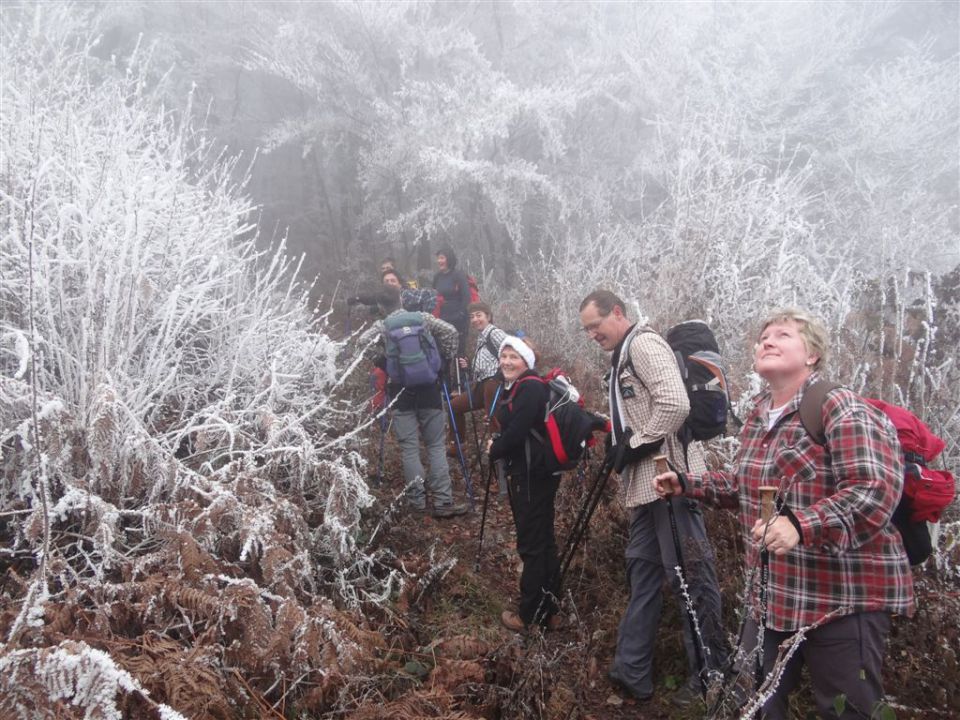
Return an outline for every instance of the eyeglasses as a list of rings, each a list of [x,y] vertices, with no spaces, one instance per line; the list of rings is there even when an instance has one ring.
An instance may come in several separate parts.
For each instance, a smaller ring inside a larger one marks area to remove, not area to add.
[[[581,330],[586,334],[591,336],[597,333],[602,323],[606,320],[608,316],[605,316],[601,318],[581,327]]]

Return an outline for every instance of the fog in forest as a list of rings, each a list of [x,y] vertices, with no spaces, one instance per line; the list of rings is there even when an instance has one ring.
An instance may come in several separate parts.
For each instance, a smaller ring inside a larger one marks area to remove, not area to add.
[[[601,412],[608,359],[580,329],[578,304],[597,287],[613,290],[658,331],[691,317],[707,320],[720,342],[735,410],[744,413],[761,384],[751,361],[757,323],[775,307],[801,306],[823,320],[830,339],[829,375],[858,392],[909,407],[945,440],[942,467],[960,468],[960,8],[955,0],[851,2],[232,2],[4,2],[0,3],[0,643],[0,714],[4,717],[447,717],[576,717],[571,708],[618,720],[637,708],[610,706],[602,673],[621,608],[623,513],[604,503],[575,587],[579,626],[556,645],[520,648],[482,630],[516,572],[508,511],[492,518],[500,539],[481,571],[469,572],[476,512],[455,530],[422,532],[396,513],[401,465],[368,381],[378,309],[345,302],[380,287],[380,261],[391,255],[404,278],[431,285],[439,247],[451,246],[504,330],[523,330]],[[960,527],[956,502],[944,513],[933,558],[913,575],[923,602],[916,618],[893,629],[886,682],[900,718],[947,716],[960,710],[956,652]],[[743,579],[732,520],[717,509],[709,530],[727,565],[721,567],[723,601],[736,609]],[[582,486],[571,480],[560,489],[557,526],[569,529]],[[737,456],[735,428],[711,445],[711,461],[724,468]],[[664,661],[674,675],[683,662],[679,640]]]
[[[289,234],[289,250],[306,253],[305,275],[319,274],[325,287],[358,271],[372,272],[381,256],[396,255],[404,272],[432,271],[432,247],[450,241],[475,271],[491,272],[509,288],[542,257],[561,268],[568,257],[608,243],[622,248],[622,257],[604,271],[613,279],[649,275],[666,255],[704,257],[688,270],[699,275],[719,260],[709,248],[722,245],[759,263],[774,244],[815,264],[814,273],[842,262],[874,275],[896,264],[943,271],[958,263],[957,3],[947,1],[895,3],[513,3],[499,2],[403,3],[110,3],[96,19],[103,38],[95,53],[122,64],[138,46],[162,78],[171,107],[191,101],[215,140],[250,160],[259,149],[249,186],[265,241]]]

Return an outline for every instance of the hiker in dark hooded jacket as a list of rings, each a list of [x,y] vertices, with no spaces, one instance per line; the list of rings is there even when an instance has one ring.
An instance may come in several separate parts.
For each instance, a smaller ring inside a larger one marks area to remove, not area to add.
[[[505,382],[497,416],[501,430],[488,444],[490,461],[504,460],[517,538],[517,550],[523,562],[518,612],[506,610],[501,614],[501,623],[510,630],[522,632],[535,622],[553,630],[560,627],[556,597],[559,563],[554,531],[555,498],[561,476],[547,471],[545,448],[530,432],[535,429],[541,437],[547,437],[544,419],[549,393],[548,385],[541,381],[535,370],[535,354],[531,346],[519,338],[508,335],[500,345],[500,368]]]
[[[439,318],[453,325],[457,330],[460,337],[456,356],[463,357],[465,353],[469,317],[467,308],[470,302],[470,289],[467,277],[462,271],[457,269],[458,258],[450,246],[443,246],[436,253],[438,270],[433,280],[433,288],[442,299]]]

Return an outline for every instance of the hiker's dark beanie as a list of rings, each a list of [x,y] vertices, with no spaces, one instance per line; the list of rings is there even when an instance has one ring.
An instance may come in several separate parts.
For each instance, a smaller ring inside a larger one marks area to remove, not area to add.
[[[492,310],[488,304],[481,301],[469,303],[467,309],[468,315],[469,315],[475,312],[482,312],[487,315],[489,321],[493,322],[493,315]]]
[[[454,251],[449,245],[445,245],[436,251],[436,256],[443,255],[447,258],[447,265],[450,270],[454,270],[457,265],[457,257]]]

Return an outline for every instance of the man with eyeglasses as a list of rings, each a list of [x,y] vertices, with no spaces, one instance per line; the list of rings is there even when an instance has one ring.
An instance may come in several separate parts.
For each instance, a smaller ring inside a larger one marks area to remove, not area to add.
[[[688,612],[677,568],[679,561],[672,536],[669,506],[653,490],[652,480],[656,474],[654,454],[665,454],[675,466],[694,473],[707,471],[701,446],[692,442],[685,452],[677,433],[690,411],[688,396],[672,349],[658,333],[627,319],[624,302],[612,292],[600,289],[589,294],[580,305],[580,319],[584,332],[604,350],[611,353],[611,368],[607,383],[613,444],[628,444],[616,469],[621,481],[621,497],[630,514],[629,537],[625,554],[630,597],[619,627],[616,654],[607,678],[641,701],[652,698],[654,649],[662,603],[662,583],[666,576],[680,605],[681,617]],[[686,588],[695,609],[701,638],[693,638],[689,623],[682,622],[689,669],[688,682],[670,698],[674,704],[686,707],[698,699],[704,674],[723,665],[727,654],[713,551],[707,539],[702,515],[697,503],[684,500],[673,504],[673,513],[681,541]]]

